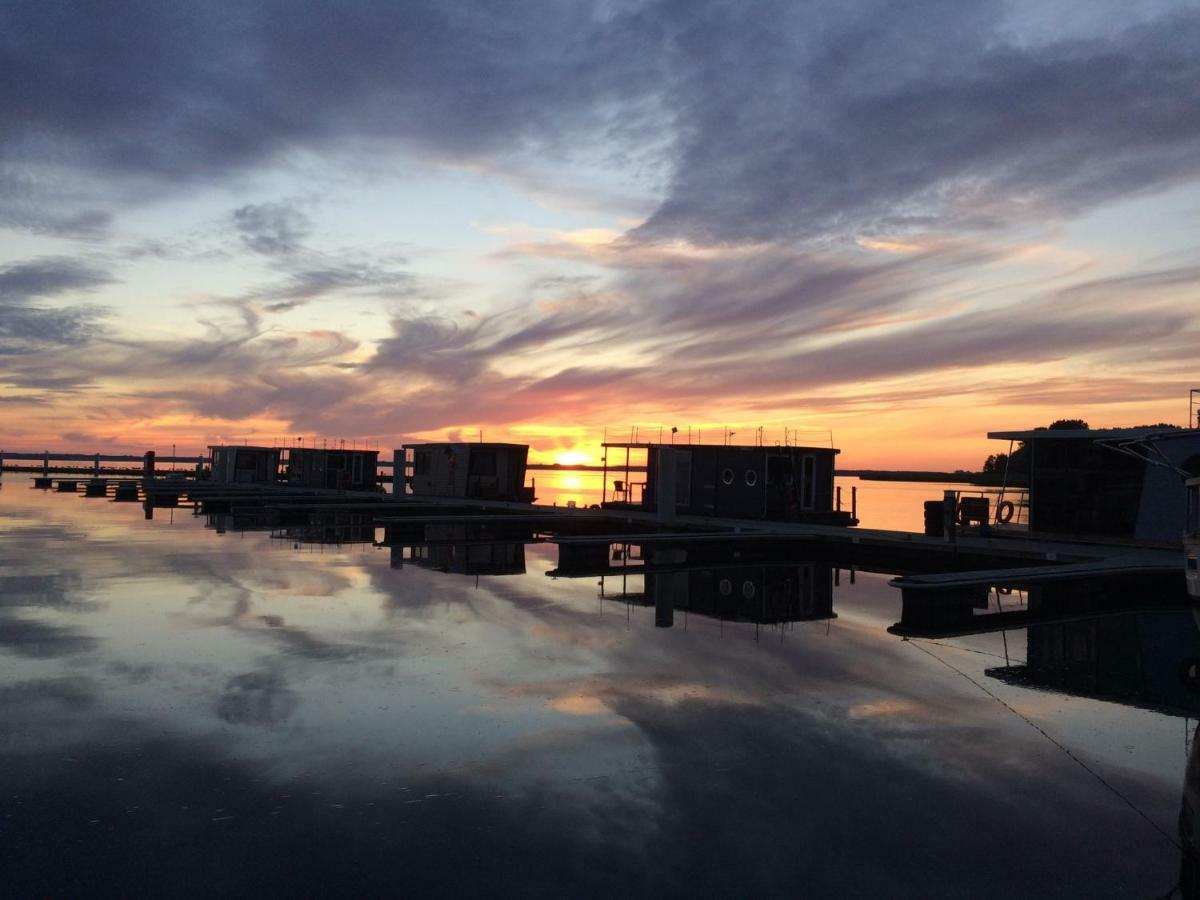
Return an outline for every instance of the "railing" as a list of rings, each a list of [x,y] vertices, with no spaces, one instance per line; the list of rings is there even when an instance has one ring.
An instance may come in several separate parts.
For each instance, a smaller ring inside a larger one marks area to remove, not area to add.
[[[1007,528],[1015,530],[1029,530],[1029,520],[1028,489],[1010,487],[982,488],[975,490],[958,490],[953,492],[956,497],[956,512],[961,506],[963,498],[986,498],[989,502],[989,525],[993,527]],[[1011,513],[1008,513],[1006,504],[1011,504]]]

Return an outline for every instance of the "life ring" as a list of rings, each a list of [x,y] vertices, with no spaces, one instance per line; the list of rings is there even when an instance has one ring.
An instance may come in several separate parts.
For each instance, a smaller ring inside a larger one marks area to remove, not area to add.
[[[1008,524],[1012,519],[1015,509],[1014,505],[1011,501],[1005,500],[1000,503],[997,507],[996,515],[998,524]]]

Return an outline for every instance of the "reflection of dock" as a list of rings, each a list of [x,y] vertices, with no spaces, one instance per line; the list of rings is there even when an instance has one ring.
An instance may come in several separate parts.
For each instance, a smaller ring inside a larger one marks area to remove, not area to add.
[[[156,464],[185,458],[145,456],[142,480],[115,483],[116,499],[144,499],[149,512],[157,507],[189,507],[205,514],[228,513],[241,517],[264,509],[271,524],[299,528],[321,527],[316,514],[336,510],[372,517],[374,524],[417,532],[429,525],[479,525],[493,528],[498,539],[520,532],[558,543],[563,554],[587,553],[587,545],[638,544],[648,546],[703,543],[765,549],[799,558],[817,557],[842,565],[909,575],[899,586],[904,591],[949,592],[996,580],[993,570],[1038,567],[1021,577],[1062,578],[1094,574],[1151,574],[1184,567],[1180,544],[1154,544],[1094,534],[1070,540],[1043,533],[992,534],[948,528],[940,535],[844,527],[855,515],[841,510],[832,481],[833,449],[806,447],[730,447],[639,445],[629,445],[650,454],[643,495],[636,504],[626,491],[615,505],[584,509],[499,499],[527,494],[503,462],[499,449],[522,450],[516,445],[423,445],[413,448],[413,478],[431,480],[444,468],[446,497],[330,489],[328,484],[365,486],[374,480],[374,451],[288,449],[288,479],[280,481],[281,449],[229,447],[224,469],[214,454],[209,478],[155,471]],[[297,463],[316,454],[328,458],[319,478]],[[62,490],[77,490],[83,479],[59,481]],[[99,457],[78,455],[98,468]],[[958,574],[973,571],[973,585]],[[404,476],[395,483],[405,490]]]
[[[985,675],[1015,685],[1136,706],[1171,715],[1200,715],[1200,631],[1179,572],[1152,576],[1128,573],[1076,579],[1011,580],[997,590],[981,585],[957,591],[904,592],[901,620],[887,630],[906,639],[940,639],[1025,629],[1025,662],[986,669]]]
[[[887,630],[897,636],[917,638],[943,638],[1055,624],[1140,611],[1186,609],[1188,604],[1180,571],[1167,571],[1151,574],[1134,571],[1100,573],[1076,572],[1073,577],[1054,579],[1041,570],[994,571],[989,579],[965,578],[950,590],[902,590],[901,620]],[[902,584],[909,579],[896,579],[892,584]]]

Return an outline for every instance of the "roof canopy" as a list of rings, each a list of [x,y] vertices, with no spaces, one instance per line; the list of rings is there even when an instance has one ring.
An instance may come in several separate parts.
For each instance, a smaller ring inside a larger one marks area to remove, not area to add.
[[[1137,440],[1150,438],[1158,440],[1180,437],[1194,437],[1200,434],[1200,430],[1189,429],[1135,428],[1118,429],[1057,429],[1041,428],[1032,430],[987,432],[987,438],[992,439],[1026,441],[1042,439],[1083,439],[1090,440],[1113,439],[1130,439]]]
[[[428,442],[404,444],[401,449],[433,448],[442,447],[459,447],[463,446],[475,448],[490,449],[529,449],[527,444],[493,442],[463,441],[443,441],[441,442]]]

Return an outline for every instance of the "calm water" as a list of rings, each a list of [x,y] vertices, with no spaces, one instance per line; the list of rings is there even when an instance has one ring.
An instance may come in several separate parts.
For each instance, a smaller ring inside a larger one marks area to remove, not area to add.
[[[513,575],[450,574],[414,563],[411,551],[369,545],[317,546],[257,533],[217,532],[186,510],[159,510],[146,522],[141,507],[35,491],[9,474],[0,493],[0,862],[5,894],[498,893],[557,895],[1161,896],[1180,879],[1179,811],[1197,710],[1179,675],[1197,651],[1198,630],[1187,608],[1094,619],[1073,627],[903,641],[886,630],[901,618],[901,601],[885,574],[839,572],[802,558],[766,561],[773,571],[801,572],[815,601],[793,616],[769,609],[753,592],[763,565],[724,563],[705,572],[640,576],[571,578],[547,576],[561,564],[553,545],[502,548],[448,567]],[[920,500],[940,496],[939,486],[871,484],[859,494],[865,524],[919,526]],[[1081,664],[1065,674],[1045,662],[1056,653]],[[662,628],[664,598],[678,600]]]
[[[945,489],[973,492],[980,490],[970,485],[957,484],[863,481],[856,477],[837,477],[834,484],[842,489],[843,508],[851,509],[852,490],[857,489],[857,509],[862,527],[896,530],[921,531],[923,527],[923,500],[941,500]],[[539,503],[556,503],[564,506],[573,501],[578,507],[601,503],[601,474],[588,472],[576,473],[545,470],[531,472]],[[641,479],[645,474],[635,474],[632,478]]]

